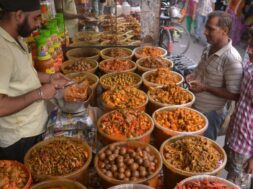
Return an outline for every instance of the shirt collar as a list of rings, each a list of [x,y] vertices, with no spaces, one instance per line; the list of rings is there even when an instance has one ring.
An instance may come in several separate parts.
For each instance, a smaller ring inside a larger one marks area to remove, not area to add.
[[[0,28],[0,35],[6,40],[10,42],[16,42],[14,38],[5,30],[1,27]]]
[[[21,45],[22,45],[23,49],[22,49],[15,39],[5,30],[1,27],[0,28],[0,36],[1,36],[6,40],[12,43],[15,43],[18,47],[24,51],[24,50],[27,51],[29,51],[24,47],[23,40],[22,42],[21,37],[18,37],[18,40]]]
[[[222,48],[216,52],[214,54],[218,56],[220,56],[225,52],[232,47],[232,41],[230,38],[229,41],[227,45],[226,45]]]

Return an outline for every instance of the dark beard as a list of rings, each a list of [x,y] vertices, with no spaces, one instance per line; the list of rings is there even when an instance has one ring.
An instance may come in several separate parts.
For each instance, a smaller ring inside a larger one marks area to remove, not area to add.
[[[23,22],[23,23],[18,26],[18,32],[19,36],[23,37],[27,37],[31,35],[31,33],[36,29],[32,29],[29,25],[28,23],[28,19],[26,16]]]

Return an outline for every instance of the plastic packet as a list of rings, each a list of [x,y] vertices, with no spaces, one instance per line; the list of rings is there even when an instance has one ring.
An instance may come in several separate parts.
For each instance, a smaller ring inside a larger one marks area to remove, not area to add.
[[[69,86],[65,88],[64,93],[64,100],[68,102],[84,101],[87,100],[88,96],[88,94],[89,82],[86,80],[79,84],[74,84]]]

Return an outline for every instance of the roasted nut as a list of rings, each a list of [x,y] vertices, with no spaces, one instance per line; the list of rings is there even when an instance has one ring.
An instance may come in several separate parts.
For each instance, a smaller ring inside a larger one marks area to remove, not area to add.
[[[107,171],[105,172],[101,166],[101,162],[98,163],[98,167],[103,170],[103,172],[105,175],[112,173],[112,177],[115,179],[127,181],[135,181],[139,179],[147,178],[149,176],[154,173],[157,167],[157,162],[155,156],[151,154],[150,155],[151,151],[149,148],[134,147],[124,146],[120,146],[118,150],[120,154],[114,154],[106,155],[105,159],[101,160],[98,161],[103,161],[104,169]],[[112,150],[113,149],[109,147],[104,150],[105,154]],[[105,163],[106,160],[108,160],[108,164]],[[150,161],[152,160],[153,162]]]

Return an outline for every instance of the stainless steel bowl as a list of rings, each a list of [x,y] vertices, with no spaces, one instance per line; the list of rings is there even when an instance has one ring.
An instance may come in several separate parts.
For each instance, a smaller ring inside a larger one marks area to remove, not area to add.
[[[88,93],[88,97],[86,101],[79,101],[73,102],[65,101],[64,98],[64,88],[57,91],[57,92],[54,99],[55,104],[64,112],[67,113],[72,113],[70,114],[79,113],[85,111],[85,110],[88,106],[93,95],[93,91],[89,86]]]

